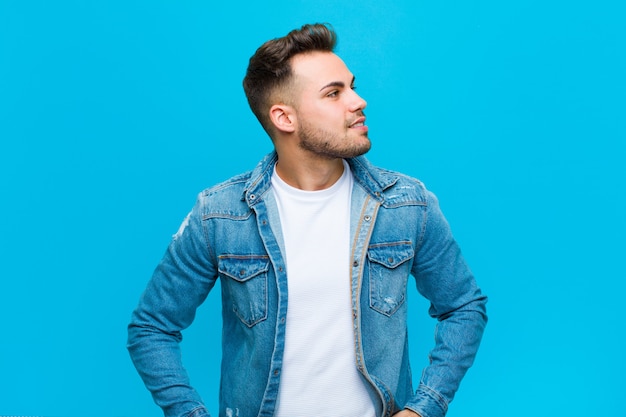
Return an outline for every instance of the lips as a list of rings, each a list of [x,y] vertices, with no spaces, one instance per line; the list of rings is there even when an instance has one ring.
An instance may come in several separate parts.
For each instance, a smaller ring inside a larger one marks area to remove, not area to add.
[[[363,116],[358,118],[348,126],[351,128],[361,127],[365,126],[365,117]]]

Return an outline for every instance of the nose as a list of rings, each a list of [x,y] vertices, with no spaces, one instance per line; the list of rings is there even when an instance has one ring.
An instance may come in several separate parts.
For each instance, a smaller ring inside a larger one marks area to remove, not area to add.
[[[367,105],[367,102],[353,90],[350,91],[352,91],[352,95],[350,105],[350,110],[353,112],[360,111],[364,110]]]

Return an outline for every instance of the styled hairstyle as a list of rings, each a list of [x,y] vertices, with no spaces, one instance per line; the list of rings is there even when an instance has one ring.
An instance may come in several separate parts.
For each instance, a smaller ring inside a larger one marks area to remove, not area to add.
[[[250,108],[266,131],[271,135],[272,128],[269,113],[271,106],[277,102],[285,102],[288,98],[288,92],[292,75],[291,58],[298,54],[316,51],[333,51],[337,42],[337,37],[332,27],[328,24],[321,24],[307,24],[298,29],[293,30],[283,37],[270,40],[261,45],[250,59],[246,74],[243,81],[243,86]]]

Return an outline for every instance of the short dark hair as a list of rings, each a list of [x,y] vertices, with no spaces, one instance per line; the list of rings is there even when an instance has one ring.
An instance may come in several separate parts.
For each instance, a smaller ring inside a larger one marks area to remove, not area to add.
[[[270,103],[276,93],[287,86],[293,74],[290,62],[291,58],[298,54],[316,51],[324,51],[333,52],[337,42],[337,36],[330,24],[305,24],[299,29],[293,30],[283,37],[270,40],[261,45],[250,59],[246,74],[243,81],[243,86],[250,108],[268,134],[272,131],[269,116],[269,108],[275,103]]]

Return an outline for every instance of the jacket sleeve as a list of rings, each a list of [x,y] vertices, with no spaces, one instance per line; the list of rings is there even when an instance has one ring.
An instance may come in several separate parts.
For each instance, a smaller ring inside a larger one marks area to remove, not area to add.
[[[423,221],[422,235],[418,240],[417,255],[412,272],[416,279],[418,291],[430,301],[429,315],[437,319],[435,331],[435,345],[429,356],[429,365],[424,368],[417,391],[412,399],[404,406],[426,417],[441,417],[445,415],[463,377],[473,363],[487,322],[486,309],[487,298],[481,293],[469,268],[462,257],[461,252],[440,209],[436,197],[427,190],[427,207]]]
[[[190,384],[188,375],[182,363],[179,344],[182,339],[181,331],[189,326],[194,319],[197,307],[203,302],[216,281],[216,267],[210,256],[200,210],[201,204],[200,198],[175,235],[140,299],[138,306],[133,313],[128,329],[128,342],[127,347],[134,365],[157,405],[161,407],[166,417],[201,417],[209,415],[196,391]]]

